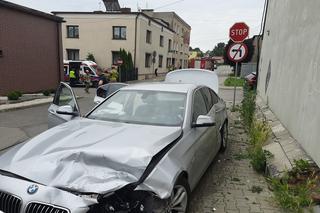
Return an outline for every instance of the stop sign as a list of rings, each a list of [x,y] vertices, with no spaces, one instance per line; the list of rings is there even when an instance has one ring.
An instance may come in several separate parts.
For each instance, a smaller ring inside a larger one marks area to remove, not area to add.
[[[229,36],[232,41],[236,43],[239,43],[244,41],[249,35],[249,27],[243,22],[237,22],[239,23],[235,23],[230,29],[229,32]]]

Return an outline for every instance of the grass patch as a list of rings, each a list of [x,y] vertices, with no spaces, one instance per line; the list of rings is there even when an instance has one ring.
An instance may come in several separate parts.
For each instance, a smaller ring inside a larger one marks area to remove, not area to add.
[[[275,201],[283,208],[298,213],[303,212],[303,208],[310,207],[314,204],[319,203],[320,191],[320,170],[315,166],[311,166],[308,161],[303,160],[295,161],[295,165],[291,171],[285,173],[282,178],[270,178],[269,181],[272,191],[273,189]]]
[[[227,86],[234,86],[241,87],[245,84],[245,80],[240,78],[230,77],[229,77],[224,81],[224,85]]]
[[[250,158],[249,157],[247,153],[237,153],[233,155],[234,159],[239,161],[242,160]]]

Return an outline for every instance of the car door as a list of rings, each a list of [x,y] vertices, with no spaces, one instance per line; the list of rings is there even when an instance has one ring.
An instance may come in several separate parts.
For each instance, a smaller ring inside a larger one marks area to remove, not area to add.
[[[210,164],[216,152],[215,140],[216,136],[216,129],[215,125],[210,127],[193,127],[190,132],[190,136],[194,142],[193,143],[193,150],[195,150],[194,159],[191,170],[191,181],[195,184],[199,180]],[[192,123],[195,123],[199,115],[208,115],[212,116],[212,109],[208,109],[209,104],[204,97],[202,87],[194,92],[193,96],[192,107]]]
[[[80,111],[76,98],[72,89],[69,85],[63,82],[62,81],[56,91],[52,104],[49,106],[48,113],[48,127],[50,128],[71,120],[75,118],[80,116]]]
[[[205,100],[205,101],[207,105],[208,115],[209,115],[214,118],[216,124],[210,133],[214,144],[212,145],[214,146],[213,151],[214,151],[213,156],[215,156],[216,155],[220,148],[219,137],[219,129],[221,121],[220,120],[221,116],[219,116],[219,114],[221,111],[218,105],[217,106],[218,100],[219,99],[216,95],[214,98],[213,94],[215,94],[213,90],[207,87],[200,88]]]

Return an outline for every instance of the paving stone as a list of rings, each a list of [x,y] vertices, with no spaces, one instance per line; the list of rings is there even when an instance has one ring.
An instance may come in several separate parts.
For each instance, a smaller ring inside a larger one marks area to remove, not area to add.
[[[200,182],[192,194],[191,199],[190,212],[199,213],[207,212],[220,213],[243,213],[252,213],[257,212],[262,213],[267,212],[283,212],[280,208],[275,205],[272,196],[272,192],[269,191],[268,186],[264,177],[253,170],[248,159],[235,160],[233,157],[240,153],[245,153],[248,146],[247,142],[248,138],[244,131],[242,126],[237,124],[237,128],[233,127],[234,119],[238,119],[238,113],[237,112],[230,114],[229,128],[229,132],[233,139],[229,143],[228,148],[224,154],[219,154],[202,178]],[[250,188],[255,185],[255,186],[259,186],[264,190],[260,193],[253,193]],[[212,211],[214,207],[217,211]]]

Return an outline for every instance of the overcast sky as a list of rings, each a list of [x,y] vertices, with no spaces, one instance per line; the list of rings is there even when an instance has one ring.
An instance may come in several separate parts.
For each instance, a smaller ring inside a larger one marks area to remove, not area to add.
[[[179,0],[119,0],[120,5],[123,7],[131,7],[133,11],[137,11],[137,7],[146,8],[155,8],[155,11],[174,11],[188,23],[192,27],[191,38],[191,47],[200,47],[202,51],[211,50],[219,42],[228,42],[228,30],[234,22],[244,21],[250,26],[250,37],[259,33],[262,14],[264,4],[264,0]],[[11,2],[46,12],[57,11],[84,11],[105,10],[104,6],[101,0],[8,0]]]

